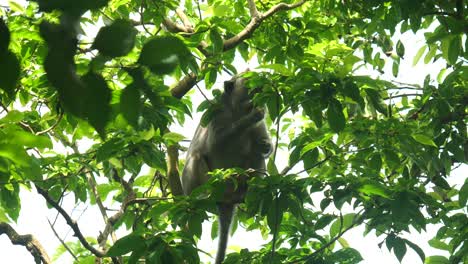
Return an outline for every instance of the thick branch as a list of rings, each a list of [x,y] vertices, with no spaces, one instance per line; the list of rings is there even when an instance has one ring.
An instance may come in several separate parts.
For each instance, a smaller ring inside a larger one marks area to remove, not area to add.
[[[78,226],[78,225],[75,220],[73,220],[67,212],[55,201],[50,196],[47,192],[41,188],[37,186],[36,187],[38,193],[42,195],[50,205],[56,209],[62,216],[70,227],[71,227],[74,232],[75,235],[86,249],[87,249],[96,256],[99,257],[104,257],[105,253],[95,248],[91,245],[88,242],[82,233]]]
[[[23,235],[19,235],[8,223],[0,222],[0,235],[5,234],[9,237],[10,241],[15,245],[20,245],[25,246],[34,258],[36,263],[43,263],[47,264],[52,263],[47,253],[39,241],[35,239],[31,234]]]
[[[197,82],[197,78],[196,74],[190,73],[177,83],[171,90],[171,94],[178,99],[182,98],[190,89],[194,87],[194,86]]]
[[[235,47],[243,41],[251,36],[254,32],[261,24],[263,21],[276,13],[280,11],[286,10],[290,10],[298,7],[302,5],[307,1],[303,0],[293,4],[289,4],[281,3],[274,6],[264,13],[262,14],[257,14],[257,16],[252,16],[251,20],[247,26],[243,30],[233,37],[229,39],[224,41],[224,51],[230,50]],[[249,8],[252,12],[251,4],[255,5],[252,0],[249,0]]]
[[[162,23],[164,23],[163,24],[169,32],[178,33],[182,32],[187,33],[191,33],[183,26],[178,24],[167,18],[165,18]]]

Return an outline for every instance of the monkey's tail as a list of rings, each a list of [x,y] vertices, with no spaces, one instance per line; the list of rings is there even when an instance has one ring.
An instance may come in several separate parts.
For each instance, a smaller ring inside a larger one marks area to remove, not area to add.
[[[219,217],[219,239],[218,248],[215,261],[215,264],[221,264],[225,257],[227,246],[230,228],[236,205],[231,203],[218,203]]]

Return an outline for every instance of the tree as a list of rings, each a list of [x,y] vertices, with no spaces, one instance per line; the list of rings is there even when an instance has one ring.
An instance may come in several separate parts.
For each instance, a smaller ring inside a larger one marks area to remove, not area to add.
[[[238,213],[238,222],[248,229],[260,229],[268,237],[267,246],[257,251],[245,249],[227,256],[226,263],[358,263],[363,257],[341,236],[355,226],[365,226],[366,232],[376,232],[400,262],[408,250],[413,250],[427,263],[456,263],[468,261],[467,216],[468,180],[461,186],[450,183],[450,172],[468,160],[466,127],[468,33],[467,4],[464,0],[373,1],[253,1],[159,1],[101,0],[97,1],[35,0],[22,5],[12,2],[0,9],[4,16],[0,25],[0,234],[6,234],[12,242],[26,246],[37,262],[50,263],[50,259],[38,240],[28,235],[20,237],[10,224],[18,219],[21,206],[20,188],[36,192],[64,218],[79,241],[78,245],[64,241],[63,245],[75,258],[77,263],[135,263],[143,259],[148,263],[196,263],[200,262],[196,242],[202,232],[202,222],[214,219],[216,192],[231,170],[214,172],[211,182],[189,197],[180,196],[179,172],[184,160],[179,158],[183,136],[170,131],[172,125],[184,125],[186,116],[191,116],[194,86],[204,94],[214,86],[222,72],[237,74],[236,61],[258,61],[260,71],[250,72],[250,85],[263,87],[254,102],[267,107],[269,125],[277,146],[268,163],[268,176],[249,180],[249,192]],[[436,81],[428,76],[423,85],[406,84],[358,75],[356,70],[364,65],[382,73],[390,63],[392,74],[398,78],[400,60],[406,56],[404,39],[395,39],[400,32],[424,32],[425,42],[413,59],[415,64],[422,58],[428,66],[436,61],[446,61]],[[79,225],[60,204],[68,193],[79,203],[87,203],[98,207],[106,224],[99,237],[91,239],[84,236]],[[402,237],[412,228],[418,231],[437,223],[443,223],[430,245],[447,251],[450,257],[426,256],[416,242]],[[196,110],[205,112],[203,120],[208,121],[216,105],[206,101]],[[288,164],[282,168],[277,154],[281,151],[287,153]],[[120,204],[117,212],[107,211],[108,201]],[[118,238],[114,232],[119,228],[130,230],[127,236]],[[92,142],[91,147],[81,151],[79,145],[84,139]],[[53,146],[69,149],[69,155],[54,150]],[[151,167],[151,175],[141,172],[144,166]],[[313,200],[310,195],[319,193],[320,200]]]

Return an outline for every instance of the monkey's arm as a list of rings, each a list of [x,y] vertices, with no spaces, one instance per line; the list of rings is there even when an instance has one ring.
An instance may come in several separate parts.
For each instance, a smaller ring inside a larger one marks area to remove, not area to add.
[[[254,108],[248,115],[244,116],[238,120],[229,125],[222,127],[216,128],[216,140],[217,144],[223,144],[230,141],[234,138],[238,138],[243,132],[250,128],[254,126],[263,119],[264,115],[264,111],[258,108]]]

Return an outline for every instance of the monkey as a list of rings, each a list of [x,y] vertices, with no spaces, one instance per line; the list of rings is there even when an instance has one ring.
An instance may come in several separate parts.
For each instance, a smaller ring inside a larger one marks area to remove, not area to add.
[[[240,76],[234,76],[231,80],[224,82],[224,91],[221,97],[222,109],[217,112],[205,128],[199,123],[187,152],[186,161],[181,177],[181,181],[184,194],[188,195],[197,187],[208,181],[209,177],[208,172],[218,169],[239,168],[255,172],[266,172],[265,159],[271,154],[273,147],[264,119],[265,111],[259,107],[254,107],[251,96],[245,85],[246,79]],[[237,205],[243,201],[247,188],[246,179],[240,181],[236,187],[232,184],[227,184],[222,201],[218,201],[219,231],[219,240],[215,263],[220,264],[224,259],[226,251],[229,231],[233,216]]]

